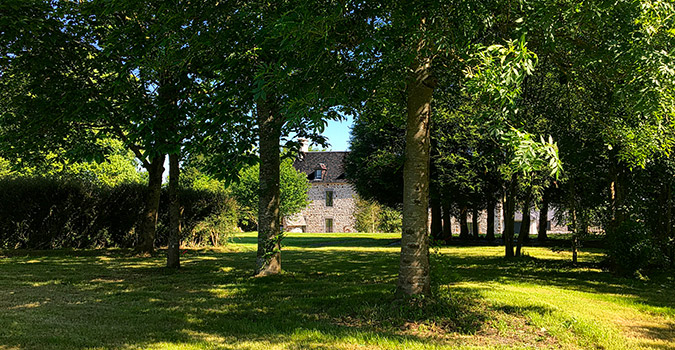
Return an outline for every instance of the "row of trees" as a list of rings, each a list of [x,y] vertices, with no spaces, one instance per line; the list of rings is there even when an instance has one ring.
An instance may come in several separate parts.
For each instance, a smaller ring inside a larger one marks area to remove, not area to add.
[[[195,4],[184,2],[168,4],[143,4],[130,1],[53,2],[49,1],[11,1],[3,3],[2,72],[2,112],[3,156],[20,162],[40,161],[46,150],[64,150],[63,155],[74,160],[101,159],[106,152],[97,140],[112,138],[120,141],[133,152],[148,174],[148,193],[145,217],[138,252],[152,254],[164,164],[168,154],[172,229],[167,266],[179,267],[178,240],[180,233],[180,210],[176,194],[180,176],[180,157],[201,154],[207,156],[206,169],[226,180],[236,178],[242,165],[253,162],[258,154],[262,161],[259,221],[262,249],[258,263],[258,273],[278,272],[275,255],[269,256],[269,242],[279,238],[279,144],[281,136],[295,131],[302,136],[321,129],[329,112],[312,108],[322,99],[313,89],[317,86],[302,78],[312,67],[302,54],[324,57],[327,65],[336,60],[336,56],[307,51],[314,42],[330,31],[330,23],[314,23],[321,32],[307,31],[301,39],[279,46],[285,39],[299,31],[298,23],[329,9],[322,7],[296,7],[286,3],[246,2]],[[257,138],[260,146],[256,152],[252,146]],[[303,51],[297,45],[307,45]]]
[[[241,165],[259,161],[258,246],[257,275],[280,273],[280,143],[298,147],[290,136],[308,137],[318,143],[326,120],[354,112],[360,125],[365,120],[397,126],[385,137],[397,137],[396,130],[405,130],[405,143],[389,143],[398,156],[378,158],[368,164],[398,163],[403,175],[396,202],[403,204],[402,243],[398,290],[403,296],[430,292],[427,211],[430,201],[453,202],[455,195],[486,173],[502,180],[507,199],[528,185],[559,176],[562,168],[554,142],[537,136],[556,133],[539,125],[564,118],[586,136],[593,125],[605,147],[611,146],[621,164],[642,165],[670,145],[668,117],[672,115],[672,4],[660,1],[627,1],[615,6],[600,1],[584,2],[570,0],[522,2],[502,1],[359,1],[345,0],[176,2],[144,3],[129,0],[45,1],[9,0],[0,5],[0,46],[1,156],[23,162],[37,161],[46,150],[60,149],[71,159],[102,159],[101,138],[115,138],[132,151],[149,175],[145,222],[139,252],[152,252],[164,161],[168,155],[171,226],[167,266],[179,267],[180,209],[176,194],[182,157],[203,158],[203,169],[224,179],[237,179]],[[452,125],[472,127],[487,138],[473,146],[463,144]],[[458,177],[452,167],[466,167],[456,156],[480,155],[479,163],[467,165],[475,174]],[[538,62],[542,83],[554,90],[533,89],[531,99],[527,87]],[[431,173],[434,192],[448,197],[429,196]],[[571,172],[567,184],[580,184]],[[512,214],[515,200],[508,200],[507,211]],[[489,192],[471,184],[470,191]],[[355,152],[360,147],[355,136],[352,146]],[[534,190],[525,200],[534,202]]]
[[[653,233],[641,235],[664,260],[673,260],[673,243],[670,194],[673,190],[669,173],[653,171],[668,163],[673,137],[671,120],[673,104],[672,88],[672,66],[673,35],[667,33],[674,25],[667,13],[673,10],[672,4],[658,2],[586,3],[560,1],[551,6],[529,2],[516,11],[503,13],[516,17],[518,23],[501,23],[479,36],[480,40],[490,34],[499,37],[521,34],[528,36],[527,48],[510,45],[483,48],[480,41],[472,43],[480,49],[452,65],[443,61],[443,69],[433,71],[435,80],[446,83],[444,89],[434,91],[429,132],[431,235],[443,241],[451,234],[441,223],[453,216],[460,217],[461,237],[468,237],[467,213],[487,209],[488,217],[487,237],[494,240],[493,214],[497,201],[504,204],[506,256],[519,255],[525,236],[522,229],[514,247],[514,214],[516,207],[522,208],[524,222],[529,221],[529,212],[535,205],[545,214],[552,205],[566,216],[558,219],[571,225],[574,235],[588,232],[590,226],[605,227],[612,242],[611,258],[615,264],[642,267],[645,263],[629,257],[642,254],[645,240],[638,244],[626,243],[625,221],[647,225],[653,216],[647,209],[659,206],[667,219],[644,228]],[[352,133],[352,151],[348,160],[348,175],[362,196],[391,206],[404,205],[407,198],[399,195],[405,191],[411,128],[402,112],[411,109],[400,96],[406,92],[393,81],[382,89],[379,101],[375,99],[357,118]],[[665,194],[656,197],[653,185],[660,185]],[[469,47],[459,52],[470,53]],[[538,53],[535,59],[529,50]]]

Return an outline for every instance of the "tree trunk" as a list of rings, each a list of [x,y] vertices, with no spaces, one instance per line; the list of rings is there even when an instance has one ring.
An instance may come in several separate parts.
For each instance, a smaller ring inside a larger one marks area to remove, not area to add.
[[[495,207],[496,205],[494,200],[490,199],[487,203],[487,221],[486,236],[486,240],[490,241],[494,241],[495,239],[495,228],[494,224],[495,216]]]
[[[470,236],[469,234],[468,225],[468,210],[465,206],[460,209],[460,231],[459,238],[463,240],[468,240]]]
[[[148,173],[148,190],[145,201],[144,213],[141,221],[139,242],[134,250],[140,254],[152,254],[154,251],[154,246],[155,236],[161,193],[162,178],[164,170],[163,164],[165,159],[164,154],[151,159],[146,169]]]
[[[256,276],[263,276],[281,273],[281,257],[280,242],[281,238],[280,225],[280,148],[279,143],[282,123],[276,107],[268,100],[257,100],[257,118],[259,129],[260,169],[259,170],[259,203],[258,226],[258,246],[256,264]]]
[[[178,186],[180,174],[179,161],[179,154],[169,154],[169,197],[170,201],[169,212],[169,219],[170,223],[167,256],[167,268],[180,268],[180,249],[181,227],[181,215],[180,204],[178,194]]]
[[[451,240],[452,236],[451,215],[450,211],[449,206],[443,206],[442,210],[443,210],[442,216],[443,226],[443,232],[442,239],[447,242]]]
[[[548,199],[546,195],[544,195],[540,210],[539,222],[538,227],[538,240],[541,242],[548,240],[547,239],[548,215],[549,205]]]
[[[667,188],[667,223],[666,232],[667,242],[672,242],[669,244],[665,244],[668,251],[668,255],[670,262],[671,268],[675,266],[675,237],[673,234],[673,218],[672,211],[673,207],[672,192],[672,184],[669,180],[669,184]]]
[[[376,231],[377,215],[374,204],[370,206],[371,220],[371,233],[375,233]]]
[[[436,240],[440,239],[443,233],[442,220],[442,211],[441,207],[440,202],[432,197],[431,200],[431,236]]]
[[[577,213],[575,208],[572,209],[572,213],[573,229],[571,242],[573,258],[572,259],[573,263],[575,264],[577,263],[578,251],[578,236],[577,232],[579,224],[578,220],[577,219]]]
[[[478,218],[479,214],[478,208],[474,206],[472,212],[472,224],[473,238],[477,240],[479,239],[479,222]]]
[[[431,75],[431,59],[420,60],[418,58],[412,66],[407,86],[407,115],[406,142],[404,170],[403,213],[401,251],[397,295],[401,296],[420,295],[429,295],[430,289],[428,218],[430,154],[430,145],[429,128],[434,81]]]
[[[610,200],[611,218],[609,228],[611,231],[615,230],[622,225],[625,219],[625,211],[623,205],[624,205],[625,191],[623,184],[624,176],[623,171],[620,164],[616,164],[610,167],[610,175],[613,177],[610,186],[611,202]]]
[[[529,227],[531,222],[530,205],[528,201],[523,205],[522,212],[522,218],[520,231],[518,237],[515,256],[521,256],[522,246],[528,239],[527,238],[529,235]]]
[[[180,268],[180,255],[181,221],[180,205],[178,195],[178,187],[180,175],[179,161],[180,155],[180,145],[182,141],[179,131],[179,122],[180,118],[178,106],[179,93],[177,72],[167,70],[161,74],[158,90],[158,101],[160,104],[158,109],[162,124],[166,125],[168,133],[163,141],[167,145],[176,146],[178,150],[169,154],[169,232],[167,252],[167,268]]]
[[[659,197],[659,207],[661,212],[665,214],[660,217],[659,228],[655,238],[656,238],[660,245],[663,256],[668,258],[670,261],[670,256],[671,244],[669,244],[671,236],[672,218],[672,209],[671,201],[672,203],[671,182],[668,180],[663,182]]]
[[[516,182],[516,177],[513,176],[504,195],[503,207],[504,215],[504,225],[503,236],[505,247],[505,256],[508,258],[514,256],[514,248],[513,244],[515,216],[515,191],[517,187]]]

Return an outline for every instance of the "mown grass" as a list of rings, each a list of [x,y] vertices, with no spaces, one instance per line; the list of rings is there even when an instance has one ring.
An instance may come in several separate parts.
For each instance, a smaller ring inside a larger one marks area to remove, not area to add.
[[[222,249],[187,250],[183,257],[183,267],[177,272],[163,269],[163,256],[142,259],[120,250],[88,251],[0,251],[0,349],[377,349],[502,348],[675,349],[675,281],[670,271],[647,282],[620,278],[598,268],[602,254],[596,250],[583,250],[577,267],[569,263],[571,253],[543,248],[525,248],[526,258],[504,261],[502,247],[446,247],[433,254],[434,297],[403,302],[393,300],[398,264],[397,236],[382,234],[291,234],[284,240],[283,275],[266,278],[251,278],[255,257],[255,234],[248,233],[235,236],[233,243]]]

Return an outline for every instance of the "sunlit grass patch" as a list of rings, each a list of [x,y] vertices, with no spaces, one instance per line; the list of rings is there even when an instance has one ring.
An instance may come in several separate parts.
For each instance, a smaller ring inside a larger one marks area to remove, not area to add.
[[[667,276],[646,281],[620,278],[600,269],[601,250],[582,250],[579,264],[571,265],[569,252],[538,247],[525,247],[526,257],[505,262],[501,246],[442,247],[432,255],[433,297],[401,303],[393,299],[399,260],[396,234],[288,234],[284,242],[283,275],[254,279],[256,233],[237,234],[228,246],[208,249],[184,249],[181,271],[165,270],[163,254],[148,258],[137,257],[124,250],[81,251],[13,251],[0,253],[0,331],[0,349],[440,349],[527,348],[558,349],[598,349],[674,348],[675,282]]]

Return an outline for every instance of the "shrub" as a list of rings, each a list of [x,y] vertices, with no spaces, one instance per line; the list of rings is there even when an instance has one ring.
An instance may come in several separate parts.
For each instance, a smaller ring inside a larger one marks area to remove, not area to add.
[[[238,218],[238,206],[235,200],[230,197],[223,191],[214,191],[183,188],[179,190],[179,199],[182,211],[182,242],[187,245],[194,246],[212,245],[217,246],[225,242],[228,236],[238,230],[237,224]],[[157,233],[157,244],[164,245],[168,242],[168,234],[169,221],[168,212],[169,202],[168,191],[163,191],[160,206],[160,214]]]
[[[63,246],[77,246],[96,239],[92,236],[94,221],[91,208],[93,204],[91,190],[83,185],[75,182],[40,178],[1,178],[0,186],[0,231],[2,247],[15,248],[47,249]]]
[[[62,177],[2,177],[0,181],[0,248],[21,249],[91,248],[104,247],[133,247],[137,238],[136,231],[143,212],[147,187],[139,183],[126,183],[113,186],[99,185]],[[188,245],[221,244],[227,235],[236,230],[237,203],[225,193],[205,190],[181,189],[179,194],[183,211],[183,239]],[[168,221],[168,193],[163,189],[161,201],[156,244],[166,244]]]
[[[642,270],[651,265],[662,265],[662,255],[659,248],[651,237],[650,228],[643,223],[633,219],[629,219],[624,222],[616,229],[607,231],[607,244],[609,261],[618,272],[625,274],[633,274]]]
[[[374,201],[370,201],[356,197],[355,222],[355,227],[358,232],[378,232],[380,225],[380,218],[383,207]]]
[[[143,213],[145,199],[147,192],[147,186],[140,183],[128,183],[110,187],[101,187],[99,193],[98,216],[99,222],[98,227],[107,232],[107,245],[110,246],[129,248],[135,245],[137,238],[136,232]]]
[[[298,171],[293,167],[293,163],[291,159],[285,159],[280,166],[280,213],[282,217],[290,216],[299,212],[309,204],[308,196],[308,192],[310,185],[306,174]],[[232,185],[232,192],[237,201],[241,206],[241,218],[245,225],[249,226],[249,222],[257,225],[257,221],[259,200],[258,194],[259,182],[259,164],[245,168],[240,171],[238,182]]]
[[[382,232],[386,232],[393,233],[402,231],[402,214],[400,210],[384,206],[381,215],[379,230]]]
[[[400,232],[402,225],[402,217],[400,211],[380,204],[375,201],[356,198],[356,207],[355,214],[356,224],[355,224],[357,232]]]

